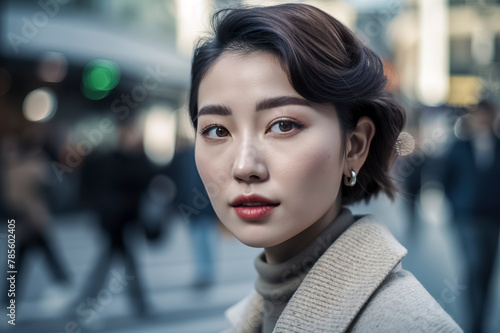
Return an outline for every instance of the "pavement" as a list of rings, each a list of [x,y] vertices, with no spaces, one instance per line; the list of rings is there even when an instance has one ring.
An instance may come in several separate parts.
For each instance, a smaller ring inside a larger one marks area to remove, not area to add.
[[[18,288],[23,288],[22,299],[16,299],[16,327],[4,324],[6,316],[2,313],[0,331],[29,333],[36,332],[87,332],[139,332],[143,333],[156,332],[218,332],[230,326],[224,317],[224,311],[251,292],[256,275],[252,261],[262,250],[244,246],[234,238],[219,234],[215,251],[216,263],[216,274],[214,283],[205,289],[193,288],[194,276],[194,264],[188,228],[182,221],[174,221],[163,237],[151,244],[140,234],[133,238],[139,276],[150,312],[145,316],[137,315],[127,288],[115,293],[111,286],[113,277],[124,273],[124,264],[119,257],[115,258],[107,279],[98,295],[88,295],[92,299],[97,300],[97,305],[89,308],[95,311],[91,316],[71,317],[67,313],[76,313],[75,301],[86,284],[94,265],[101,255],[107,241],[101,236],[95,217],[91,214],[82,212],[58,217],[54,220],[51,242],[71,276],[71,285],[62,287],[55,285],[45,263],[45,259],[41,253],[31,253],[26,260],[27,271],[17,280]],[[3,253],[5,245],[0,243]]]

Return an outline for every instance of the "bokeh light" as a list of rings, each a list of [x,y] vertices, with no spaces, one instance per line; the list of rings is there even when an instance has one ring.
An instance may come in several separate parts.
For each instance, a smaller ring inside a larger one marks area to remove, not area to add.
[[[94,100],[98,100],[107,96],[111,90],[116,87],[120,79],[120,70],[117,64],[111,61],[105,60],[95,60],[88,63],[83,72],[82,91],[86,98]]]
[[[46,88],[39,88],[29,93],[25,98],[23,105],[23,113],[26,118],[31,121],[47,121],[51,119],[54,115],[56,111],[57,107],[57,99],[54,93],[50,89]]]
[[[169,109],[161,107],[154,107],[147,115],[145,119],[144,132],[144,150],[148,158],[154,163],[158,165],[167,165],[173,158],[175,149],[176,133],[176,114],[170,111]]]
[[[39,63],[38,68],[38,75],[40,79],[46,82],[53,83],[57,83],[62,81],[66,77],[67,71],[67,62],[66,58],[62,53],[58,52],[46,52],[42,57]]]

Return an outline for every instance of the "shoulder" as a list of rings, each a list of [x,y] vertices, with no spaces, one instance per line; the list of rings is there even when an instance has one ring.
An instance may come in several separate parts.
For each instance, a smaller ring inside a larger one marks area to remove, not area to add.
[[[403,269],[396,269],[391,272],[380,286],[372,295],[361,311],[358,313],[357,317],[351,326],[351,332],[386,332],[391,331],[420,332],[463,332],[460,328],[411,273]]]

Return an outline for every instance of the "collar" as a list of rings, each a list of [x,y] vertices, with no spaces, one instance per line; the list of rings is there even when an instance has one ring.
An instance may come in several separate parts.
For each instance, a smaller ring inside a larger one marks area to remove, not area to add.
[[[275,327],[274,332],[289,331],[292,326],[294,331],[310,333],[322,331],[345,331],[370,297],[387,276],[398,264],[405,255],[407,251],[385,227],[375,222],[373,216],[368,215],[359,219],[338,238],[318,260],[309,272],[283,311]],[[226,311],[226,316],[240,333],[258,333],[261,327],[264,304],[263,297],[254,291],[248,297]]]

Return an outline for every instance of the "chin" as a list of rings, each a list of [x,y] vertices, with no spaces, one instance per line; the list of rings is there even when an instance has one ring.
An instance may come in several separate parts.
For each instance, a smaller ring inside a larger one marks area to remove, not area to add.
[[[240,242],[247,246],[255,248],[264,248],[269,247],[268,243],[259,240],[251,239],[247,239],[237,238]]]
[[[267,248],[275,246],[286,240],[282,239],[270,238],[268,234],[267,237],[263,237],[252,235],[243,235],[239,234],[239,235],[233,233],[238,240],[245,245],[250,247],[259,248]]]

